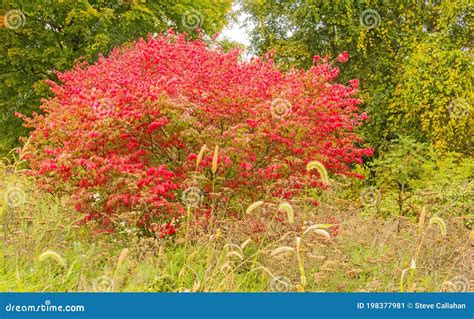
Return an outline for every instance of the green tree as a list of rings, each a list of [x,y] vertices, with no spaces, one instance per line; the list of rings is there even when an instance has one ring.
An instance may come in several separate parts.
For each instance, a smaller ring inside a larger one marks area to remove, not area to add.
[[[474,10],[466,10],[461,1],[454,2],[446,1],[441,4],[439,10],[443,14],[439,15],[437,27],[425,37],[418,37],[412,40],[410,53],[398,71],[393,97],[389,106],[389,119],[391,123],[395,123],[400,134],[409,134],[422,141],[430,141],[436,149],[443,151],[449,150],[472,154],[472,132],[474,128],[474,110],[472,106],[474,99],[472,70],[472,38],[466,32],[472,29],[472,21]]]
[[[377,177],[377,186],[383,188],[387,191],[395,191],[396,195],[396,200],[400,215],[404,214],[406,200],[413,196],[413,192],[417,189],[417,184],[422,178],[425,170],[424,166],[428,161],[428,152],[425,145],[417,142],[411,138],[401,137],[392,141],[387,146],[383,155],[375,160],[373,164]]]
[[[0,154],[4,154],[18,144],[18,137],[26,132],[20,120],[14,116],[15,112],[29,114],[37,110],[41,98],[48,96],[49,90],[45,84],[45,80],[58,81],[52,70],[62,71],[70,68],[79,61],[94,62],[100,54],[106,55],[111,49],[131,40],[172,29],[178,32],[186,32],[192,36],[196,36],[199,28],[205,35],[212,35],[222,29],[225,24],[232,4],[232,0],[159,0],[44,0],[40,1],[22,0],[4,0],[0,8],[0,55],[0,131]]]
[[[312,57],[316,55],[336,57],[341,52],[348,51],[351,57],[350,62],[341,66],[345,79],[357,78],[361,80],[361,96],[365,101],[364,106],[372,119],[365,129],[370,143],[377,147],[395,138],[402,132],[443,148],[451,149],[451,143],[439,142],[440,134],[427,134],[425,129],[420,130],[414,123],[427,115],[420,112],[412,115],[418,118],[411,122],[408,131],[401,103],[406,105],[406,99],[398,100],[401,96],[409,94],[412,88],[406,85],[410,72],[416,72],[433,86],[438,86],[437,68],[441,63],[434,63],[431,67],[430,77],[421,75],[426,69],[416,69],[416,62],[411,60],[421,53],[420,43],[436,43],[438,50],[455,51],[448,61],[441,61],[445,69],[455,56],[462,57],[462,69],[458,63],[451,65],[451,71],[458,73],[456,80],[446,84],[441,95],[453,98],[456,91],[468,104],[472,101],[466,98],[468,84],[457,87],[460,80],[470,84],[471,78],[465,61],[472,61],[473,5],[467,0],[432,0],[428,1],[406,0],[383,1],[379,0],[280,0],[276,1],[252,0],[241,0],[243,10],[250,15],[249,21],[255,26],[252,35],[252,46],[255,53],[260,54],[272,50],[276,51],[275,60],[282,68],[301,67],[308,67],[312,65]],[[453,125],[448,121],[436,124],[454,127],[454,135],[464,135],[457,132],[461,128],[465,132],[466,124]],[[449,118],[448,103],[436,109],[441,112],[440,117]],[[438,92],[432,90],[429,100],[434,101],[438,99]],[[424,45],[425,55],[429,56],[432,49]],[[438,58],[448,53],[442,51]],[[461,150],[457,145],[454,149]],[[428,104],[423,107],[433,107]]]

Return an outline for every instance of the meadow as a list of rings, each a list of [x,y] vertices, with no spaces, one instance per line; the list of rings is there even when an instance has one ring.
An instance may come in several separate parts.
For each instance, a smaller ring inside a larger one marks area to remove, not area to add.
[[[474,290],[474,205],[472,53],[473,5],[469,0],[443,1],[316,1],[178,0],[174,1],[60,0],[28,1],[6,0],[0,6],[0,237],[0,291],[25,292],[415,292],[465,292]]]
[[[423,189],[412,195],[417,199],[409,203],[412,212],[406,216],[396,216],[396,194],[344,180],[331,180],[331,189],[313,194],[320,200],[318,207],[306,206],[303,198],[284,205],[273,202],[257,203],[250,208],[243,204],[240,219],[226,217],[225,211],[218,211],[213,229],[206,230],[187,226],[197,223],[191,213],[186,227],[179,228],[173,238],[142,237],[139,230],[124,226],[114,233],[104,233],[98,224],[78,225],[79,216],[68,203],[67,198],[39,190],[32,179],[24,175],[22,161],[2,165],[2,251],[0,285],[1,291],[126,291],[213,292],[314,291],[326,292],[437,291],[468,291],[472,285],[473,236],[471,231],[472,215],[465,214],[472,209],[472,181],[466,180],[462,183],[434,190]],[[259,220],[266,228],[262,233],[252,225]]]

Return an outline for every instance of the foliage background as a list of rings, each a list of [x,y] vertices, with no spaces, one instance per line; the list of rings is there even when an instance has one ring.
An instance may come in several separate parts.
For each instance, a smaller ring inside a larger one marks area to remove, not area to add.
[[[27,134],[27,130],[22,127],[22,121],[14,116],[15,111],[29,115],[34,111],[38,111],[41,98],[50,96],[49,88],[44,84],[44,80],[58,81],[52,70],[65,71],[79,61],[95,62],[100,54],[107,55],[112,48],[151,33],[159,33],[171,29],[196,35],[195,27],[199,26],[204,34],[212,35],[224,27],[231,7],[232,0],[207,0],[191,1],[187,0],[147,1],[117,0],[41,0],[37,1],[23,0],[5,0],[0,4],[0,13],[3,15],[10,10],[21,10],[25,16],[24,25],[15,29],[0,26],[0,83],[0,154],[4,155],[14,147],[19,146],[18,137]]]
[[[388,1],[370,0],[362,1],[320,0],[298,1],[287,0],[277,1],[263,1],[241,0],[244,12],[250,14],[249,20],[255,27],[252,34],[252,47],[257,55],[274,49],[280,67],[287,68],[295,66],[310,67],[314,55],[334,57],[342,51],[348,51],[352,59],[344,66],[342,73],[347,79],[360,78],[367,112],[371,117],[371,121],[364,131],[370,143],[377,148],[402,135],[410,135],[420,142],[427,142],[435,146],[438,152],[457,151],[464,153],[472,153],[473,103],[472,88],[472,35],[474,30],[473,19],[474,6],[469,0],[427,1]]]

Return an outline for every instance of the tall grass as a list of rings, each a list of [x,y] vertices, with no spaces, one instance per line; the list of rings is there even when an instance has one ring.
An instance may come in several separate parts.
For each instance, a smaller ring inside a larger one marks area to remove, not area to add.
[[[319,206],[310,208],[297,201],[290,203],[270,199],[249,204],[240,220],[230,218],[216,205],[213,212],[215,226],[203,232],[193,226],[195,221],[192,207],[188,208],[185,226],[178,229],[176,236],[171,238],[151,238],[141,236],[136,229],[127,226],[113,234],[104,234],[94,222],[83,225],[76,223],[81,218],[68,204],[68,199],[39,190],[35,185],[35,181],[25,175],[20,157],[0,167],[0,212],[2,220],[1,230],[0,291],[151,291],[192,292],[223,291],[381,291],[439,291],[443,289],[457,290],[464,283],[458,278],[470,278],[470,247],[468,232],[461,219],[453,216],[436,217],[425,209],[419,221],[403,219],[399,230],[399,218],[382,219],[375,216],[368,217],[360,214],[357,193],[348,198],[337,186],[321,198]],[[328,221],[331,215],[342,221],[339,234],[335,237],[329,231],[332,225]],[[259,220],[266,225],[267,231],[252,230],[251,223]],[[326,179],[320,167],[316,165],[322,179]],[[283,214],[284,220],[274,217]]]

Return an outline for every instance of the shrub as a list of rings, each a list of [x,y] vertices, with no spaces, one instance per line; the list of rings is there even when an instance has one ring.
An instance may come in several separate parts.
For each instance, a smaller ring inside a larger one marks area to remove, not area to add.
[[[464,216],[468,219],[472,205],[473,178],[474,172],[471,158],[455,152],[446,153],[442,156],[438,154],[438,149],[428,144],[421,143],[410,137],[401,136],[385,147],[378,150],[380,155],[370,166],[376,176],[369,182],[377,187],[381,193],[379,200],[381,208],[379,211],[386,215],[393,214],[409,216],[415,214],[420,214],[420,207],[425,207],[435,214],[444,218],[450,216]],[[397,211],[394,206],[399,207]]]
[[[26,157],[34,175],[39,177],[40,185],[50,190],[70,192],[77,210],[86,214],[86,219],[100,219],[104,225],[110,224],[119,213],[138,212],[141,225],[167,222],[183,213],[183,205],[180,200],[182,192],[191,186],[201,189],[204,194],[212,192],[212,203],[235,202],[243,198],[250,203],[267,195],[288,198],[296,196],[306,183],[313,187],[323,186],[316,170],[308,174],[304,166],[311,160],[320,160],[333,174],[350,175],[350,163],[361,163],[363,155],[372,155],[372,149],[357,147],[361,140],[354,131],[367,116],[358,114],[360,100],[354,97],[358,82],[353,79],[348,86],[333,82],[340,72],[324,58],[307,71],[297,70],[282,74],[274,65],[270,56],[241,61],[237,50],[226,53],[220,48],[209,48],[202,40],[188,41],[183,35],[170,34],[140,39],[131,46],[115,49],[108,58],[101,57],[95,65],[78,64],[73,70],[57,74],[62,84],[49,83],[56,97],[43,101],[43,113],[25,119],[27,127],[33,128]],[[213,171],[212,162],[215,148],[217,152],[217,172]],[[211,201],[204,198],[200,211],[209,209]]]
[[[424,176],[425,168],[429,160],[427,153],[427,146],[418,142],[414,139],[409,137],[401,137],[387,146],[386,149],[379,158],[375,160],[373,164],[377,178],[377,186],[388,190],[395,191],[399,215],[403,215],[406,204],[406,200],[412,196],[412,192],[416,190]]]

